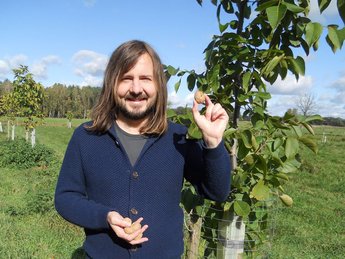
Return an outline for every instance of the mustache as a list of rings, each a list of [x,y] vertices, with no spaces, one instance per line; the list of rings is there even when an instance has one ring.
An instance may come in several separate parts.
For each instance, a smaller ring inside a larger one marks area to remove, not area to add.
[[[136,100],[146,99],[149,97],[144,93],[129,93],[125,95],[126,100],[127,99]]]

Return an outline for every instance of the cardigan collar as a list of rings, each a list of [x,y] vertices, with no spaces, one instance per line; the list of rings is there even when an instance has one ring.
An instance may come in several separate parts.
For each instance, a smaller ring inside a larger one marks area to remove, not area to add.
[[[108,131],[108,133],[115,141],[118,146],[119,144],[119,139],[116,132],[115,127],[115,121],[111,126]],[[143,152],[144,151],[150,147],[153,143],[159,139],[159,136],[149,136],[143,148]]]

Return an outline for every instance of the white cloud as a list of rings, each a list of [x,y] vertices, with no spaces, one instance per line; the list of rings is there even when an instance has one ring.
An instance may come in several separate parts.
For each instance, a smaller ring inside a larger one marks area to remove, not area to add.
[[[47,77],[47,72],[48,66],[53,64],[57,64],[61,63],[60,58],[57,56],[53,55],[49,55],[44,57],[40,60],[32,65],[31,71],[36,77],[46,79]]]
[[[345,75],[343,75],[343,76],[339,78],[330,85],[330,88],[334,89],[336,92],[330,99],[330,100],[333,104],[342,106],[345,102]]]
[[[28,58],[24,55],[23,54],[19,54],[11,57],[6,57],[2,59],[0,59],[0,79],[2,79],[9,78],[13,76],[11,70],[20,66],[18,65],[25,65],[26,62]]]
[[[26,61],[27,63],[28,58],[27,56],[22,54],[17,54],[19,55],[16,55],[8,59],[7,60],[8,63],[11,69],[19,67],[19,65],[25,65]]]
[[[296,96],[294,95],[273,95],[271,99],[269,100],[267,104],[268,108],[268,112],[272,115],[283,116],[286,111],[290,108],[296,108]]]
[[[83,78],[85,85],[99,86],[102,81],[102,76],[108,61],[108,57],[102,54],[93,51],[87,50],[81,50],[73,55],[72,60],[77,67],[74,72],[77,75]]]
[[[180,107],[191,106],[193,102],[194,94],[192,93],[190,93],[186,95],[182,95],[173,91],[171,91],[168,95],[168,101],[171,105],[171,107]]]
[[[299,95],[306,92],[310,91],[312,87],[312,77],[310,76],[300,76],[298,82],[296,79],[294,75],[289,74],[283,81],[279,77],[277,80],[273,85],[269,86],[268,90],[271,94],[286,95]]]
[[[8,63],[3,60],[0,60],[0,79],[5,79],[9,72],[10,72],[10,68],[8,64]]]

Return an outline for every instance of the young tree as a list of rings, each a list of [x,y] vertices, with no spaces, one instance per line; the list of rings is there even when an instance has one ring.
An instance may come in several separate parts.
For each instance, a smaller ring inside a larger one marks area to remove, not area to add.
[[[71,111],[69,111],[66,113],[66,117],[68,120],[67,126],[68,128],[72,128],[72,124],[73,114]]]
[[[287,113],[282,117],[272,116],[267,113],[267,102],[271,97],[265,82],[273,84],[279,76],[283,79],[291,72],[297,79],[306,72],[304,58],[295,54],[302,50],[308,55],[311,49],[317,51],[323,28],[327,28],[328,32],[326,38],[327,42],[334,52],[342,47],[345,36],[345,29],[333,24],[326,27],[309,19],[310,2],[306,0],[295,1],[291,0],[252,1],[246,0],[210,0],[217,8],[216,14],[219,24],[220,35],[215,35],[204,51],[206,70],[199,74],[194,71],[179,70],[171,66],[166,67],[167,76],[186,76],[188,88],[193,91],[195,87],[204,91],[212,97],[213,101],[222,104],[233,116],[224,138],[233,166],[232,191],[227,202],[223,204],[209,204],[205,207],[217,207],[217,211],[222,211],[222,215],[216,217],[233,218],[242,222],[246,220],[246,239],[252,241],[245,244],[247,253],[254,250],[260,238],[265,239],[262,231],[266,226],[261,219],[267,218],[267,214],[257,213],[257,209],[266,206],[265,201],[269,199],[274,192],[285,205],[291,206],[292,199],[285,193],[282,187],[288,179],[288,175],[299,168],[300,164],[298,153],[300,144],[304,144],[313,151],[317,153],[317,147],[313,139],[303,133],[302,128],[306,128],[310,133],[314,134],[309,122],[320,117],[300,117],[295,114]],[[200,210],[200,205],[206,202],[195,197],[193,191],[185,190],[183,200],[186,211],[192,214]],[[188,124],[191,137],[200,137],[190,116],[182,116],[174,119]],[[250,117],[251,127],[238,127],[241,114],[245,117]],[[227,257],[228,248],[212,249],[203,252],[209,255],[218,250],[222,253],[218,258]],[[338,8],[341,18],[345,22],[345,1],[338,0]],[[228,227],[222,226],[219,230],[220,239],[227,241]],[[189,226],[193,233],[201,233],[197,218]],[[319,1],[320,13],[328,7],[330,0]],[[206,211],[209,220],[206,224],[214,225],[211,219],[215,217],[211,212]],[[236,253],[243,251],[243,239],[236,242],[242,246]],[[181,77],[174,87],[178,91],[181,81]],[[211,248],[218,248],[211,244],[213,239],[206,241]],[[196,0],[201,5],[203,0]],[[215,234],[209,231],[208,235]],[[208,231],[206,226],[203,231]]]
[[[31,145],[34,146],[36,140],[35,133],[35,129],[38,124],[42,122],[43,118],[43,110],[44,88],[40,83],[36,83],[32,75],[29,71],[27,66],[20,65],[18,69],[13,69],[14,77],[13,85],[14,87],[13,93],[14,97],[18,103],[20,110],[19,109],[20,115],[25,117],[26,140],[28,141],[29,134],[31,134]]]
[[[16,117],[18,114],[19,109],[19,105],[17,100],[14,95],[13,92],[5,94],[1,98],[1,108],[0,106],[1,113],[5,114],[7,118],[7,134],[8,139],[14,140],[15,138],[15,125]]]
[[[298,109],[304,117],[305,116],[309,116],[316,112],[316,103],[315,96],[311,93],[305,93],[305,94],[299,97],[296,104]]]

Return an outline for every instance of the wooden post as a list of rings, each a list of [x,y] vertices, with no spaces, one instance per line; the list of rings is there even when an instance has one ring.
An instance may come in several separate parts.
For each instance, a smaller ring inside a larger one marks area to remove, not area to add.
[[[8,119],[7,124],[7,135],[9,141],[10,139],[10,122]]]
[[[11,140],[13,141],[15,137],[15,126],[13,123],[12,128]]]
[[[35,132],[35,128],[33,128],[31,132],[31,146],[34,147],[36,142],[35,143],[36,137]]]
[[[245,225],[241,217],[237,216],[227,211],[223,213],[223,218],[218,224],[218,234],[217,255],[217,259],[241,259],[244,251]]]
[[[201,234],[202,218],[200,215],[191,215],[191,224],[188,226],[191,228],[191,232],[189,234],[189,246],[187,255],[187,259],[198,259],[199,250],[199,246]]]

